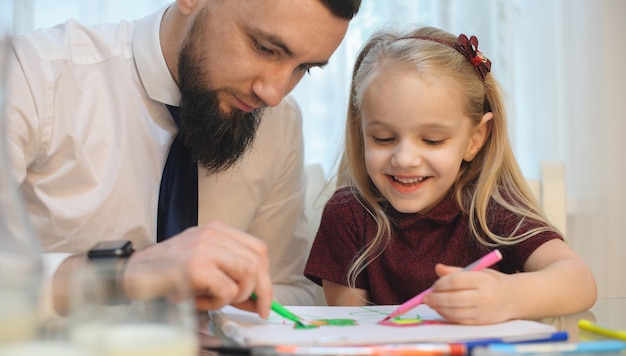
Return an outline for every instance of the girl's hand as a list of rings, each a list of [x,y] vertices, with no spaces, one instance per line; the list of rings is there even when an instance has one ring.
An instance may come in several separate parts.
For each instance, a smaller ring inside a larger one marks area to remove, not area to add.
[[[506,286],[507,275],[491,269],[486,269],[479,271],[464,271],[459,267],[438,264],[435,269],[440,278],[433,285],[433,291],[424,298],[424,303],[452,322],[471,325],[499,323],[511,319],[512,315],[512,306],[511,301],[513,296],[508,295]]]

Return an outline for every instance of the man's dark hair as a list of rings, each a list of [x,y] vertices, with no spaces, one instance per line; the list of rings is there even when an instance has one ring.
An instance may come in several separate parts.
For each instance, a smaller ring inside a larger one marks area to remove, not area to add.
[[[357,13],[361,4],[361,0],[321,0],[331,11],[335,15],[339,17],[344,19],[351,20]]]

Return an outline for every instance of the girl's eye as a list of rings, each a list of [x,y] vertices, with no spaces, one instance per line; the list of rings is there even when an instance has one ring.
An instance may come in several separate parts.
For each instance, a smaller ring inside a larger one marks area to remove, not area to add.
[[[384,138],[372,136],[373,140],[377,143],[382,144],[390,143],[394,141],[394,138],[392,137]]]
[[[424,142],[428,145],[434,146],[441,145],[446,141],[444,140],[432,140],[424,139]]]

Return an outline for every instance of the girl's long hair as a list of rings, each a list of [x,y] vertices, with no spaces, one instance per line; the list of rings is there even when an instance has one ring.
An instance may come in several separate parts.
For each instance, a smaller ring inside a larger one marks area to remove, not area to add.
[[[518,165],[508,138],[506,114],[499,85],[490,72],[482,80],[469,60],[454,48],[434,41],[406,38],[412,36],[419,36],[436,38],[453,43],[457,41],[456,35],[431,27],[423,27],[409,33],[398,33],[394,31],[382,31],[375,34],[360,51],[354,66],[346,124],[345,145],[338,172],[338,186],[349,186],[354,195],[373,217],[378,227],[376,235],[356,256],[348,272],[348,285],[354,287],[357,276],[376,258],[384,251],[393,234],[393,227],[383,208],[385,199],[369,177],[365,164],[364,151],[364,140],[361,116],[364,95],[370,87],[385,78],[386,70],[404,69],[403,73],[413,73],[417,76],[431,78],[444,77],[452,79],[458,86],[466,100],[465,113],[477,126],[486,111],[494,113],[491,134],[473,160],[463,162],[456,180],[452,188],[456,201],[463,212],[469,216],[469,224],[471,232],[478,242],[487,246],[510,245],[523,241],[541,232],[557,230],[548,220],[534,197]],[[521,217],[517,226],[509,236],[498,236],[491,231],[488,225],[489,206],[494,203]],[[527,220],[539,221],[541,226],[522,233],[518,232],[520,226]]]

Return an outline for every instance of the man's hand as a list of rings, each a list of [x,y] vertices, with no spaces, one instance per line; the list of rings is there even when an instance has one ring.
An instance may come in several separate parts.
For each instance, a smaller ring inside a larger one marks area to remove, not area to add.
[[[255,311],[262,317],[268,317],[273,296],[269,268],[267,248],[264,242],[248,234],[226,226],[218,222],[213,222],[202,226],[190,228],[179,234],[165,241],[135,253],[128,262],[124,275],[124,286],[129,298],[141,299],[149,296],[136,295],[140,289],[132,286],[153,284],[153,293],[158,293],[167,283],[166,274],[154,273],[162,269],[154,266],[169,266],[182,270],[196,303],[196,308],[200,310],[218,309],[228,304],[235,304],[241,308]],[[258,295],[256,302],[249,299],[253,291]]]
[[[124,269],[122,285],[127,298],[139,300],[162,296],[177,298],[172,294],[173,288],[187,284],[188,290],[181,293],[190,293],[195,299],[196,308],[200,310],[218,309],[230,303],[240,308],[256,312],[263,317],[269,316],[271,302],[273,298],[268,259],[267,248],[264,242],[246,233],[229,227],[219,222],[213,222],[202,226],[190,228],[166,241],[136,252],[130,257]],[[63,316],[69,312],[69,297],[70,283],[75,272],[89,264],[85,255],[75,255],[65,260],[55,274],[53,285],[53,301],[55,310]],[[250,296],[254,290],[257,296],[256,301],[251,301]]]

